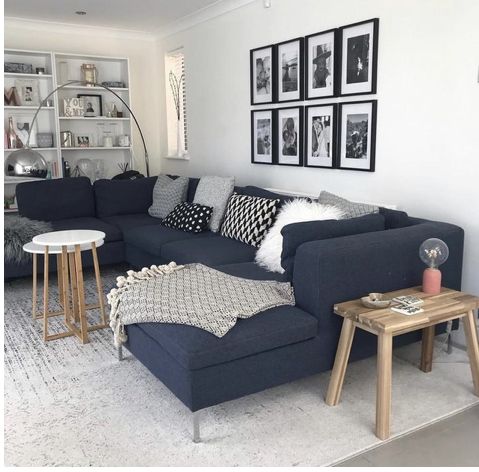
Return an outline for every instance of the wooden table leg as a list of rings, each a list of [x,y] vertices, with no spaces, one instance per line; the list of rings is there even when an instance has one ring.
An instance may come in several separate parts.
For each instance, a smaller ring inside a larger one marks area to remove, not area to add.
[[[76,278],[76,273],[75,254],[70,252],[68,256],[69,258],[69,266],[71,287],[73,318],[75,322],[79,322],[80,317],[79,316],[78,293],[77,283]]]
[[[49,309],[48,311],[49,299],[49,261],[48,246],[45,246],[44,257],[44,292],[43,296],[44,300],[44,304],[43,331],[43,335],[44,341],[48,341],[48,317]]]
[[[328,406],[336,406],[339,402],[350,352],[354,336],[355,328],[353,321],[345,317],[342,328],[330,381],[325,401]]]
[[[391,397],[392,373],[392,335],[388,333],[379,333],[378,338],[377,382],[376,415],[376,436],[383,440],[388,438],[390,434]]]
[[[467,349],[473,381],[475,395],[479,396],[479,344],[474,311],[470,310],[463,319],[464,321],[464,329],[466,337]]]
[[[64,302],[63,283],[62,262],[62,255],[58,253],[56,257],[57,261],[57,280],[59,299],[59,303],[61,307],[64,307]]]
[[[62,294],[61,298],[63,302],[64,315],[66,321],[70,321],[70,309],[69,290],[68,267],[68,257],[67,246],[62,246],[62,252],[60,256],[61,271],[62,287]]]
[[[76,277],[78,296],[79,313],[80,321],[80,326],[81,340],[83,344],[88,343],[88,329],[85,306],[84,285],[82,267],[81,253],[81,249],[80,245],[75,245],[75,255]]]
[[[37,307],[37,255],[38,254],[34,253],[32,254],[33,262],[32,284],[32,315],[34,321],[36,319]]]
[[[108,325],[105,312],[104,301],[104,296],[100,271],[97,252],[95,243],[93,241],[91,245],[92,249],[92,253],[96,280],[98,295],[100,308],[102,324],[106,326]]]
[[[423,372],[431,372],[433,359],[434,344],[435,330],[435,325],[422,329],[422,348],[420,368]]]

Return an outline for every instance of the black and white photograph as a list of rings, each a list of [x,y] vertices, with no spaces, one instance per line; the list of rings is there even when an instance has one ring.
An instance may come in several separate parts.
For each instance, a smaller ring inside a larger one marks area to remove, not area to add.
[[[93,144],[91,144],[91,140],[89,135],[77,135],[76,138],[76,147],[89,147]]]
[[[254,49],[250,51],[250,76],[251,98],[251,105],[270,103],[274,100],[273,87],[273,75],[274,45],[265,47]]]
[[[28,142],[30,147],[37,147],[36,132],[37,134],[37,123],[35,122],[30,136],[30,140],[28,140],[28,135],[32,127],[33,115],[15,115],[14,118],[14,128],[16,133],[25,148]]]
[[[20,105],[25,106],[40,106],[40,99],[39,84],[37,79],[15,79],[15,86],[19,96],[20,100]]]
[[[325,104],[323,105],[314,105],[306,107],[305,136],[306,149],[305,152],[305,167],[315,167],[334,168],[336,164],[336,146],[337,124],[336,120],[337,112],[337,104]]]
[[[376,128],[376,118],[377,100],[370,101],[343,103],[339,104],[339,133],[340,151],[339,168],[346,169],[368,171],[373,172],[375,169],[375,150]]]
[[[341,79],[340,83],[341,91],[341,95],[352,95],[359,94],[376,93],[377,59],[379,19],[373,19],[340,28],[341,50],[342,54],[341,65]]]
[[[277,57],[276,62],[278,82],[277,87],[277,101],[282,102],[302,100],[304,91],[303,78],[303,51],[304,37],[277,44],[276,49],[276,53]]]
[[[303,106],[296,107],[282,108],[275,110],[276,114],[275,125],[276,129],[275,138],[277,140],[275,152],[277,156],[276,163],[282,165],[303,166]]]
[[[335,80],[336,54],[335,41],[337,30],[333,29],[317,34],[306,36],[305,68],[306,78],[306,99],[312,99],[330,97],[335,96]]]
[[[273,131],[273,110],[253,110],[251,113],[251,162],[258,164],[273,164],[273,139],[272,135]]]
[[[97,117],[102,116],[102,96],[100,95],[82,94],[78,94],[77,97],[82,99],[83,101],[84,114],[82,115],[85,117]]]

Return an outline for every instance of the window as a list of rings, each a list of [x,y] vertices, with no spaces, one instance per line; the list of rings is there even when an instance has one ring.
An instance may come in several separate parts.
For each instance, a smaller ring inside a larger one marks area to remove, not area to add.
[[[185,66],[183,48],[170,52],[165,55],[165,81],[167,124],[168,152],[168,156],[182,156],[186,154],[188,150],[186,101]]]

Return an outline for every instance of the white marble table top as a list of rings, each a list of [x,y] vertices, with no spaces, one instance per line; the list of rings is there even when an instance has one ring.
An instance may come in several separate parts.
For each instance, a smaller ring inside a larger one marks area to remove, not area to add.
[[[105,233],[100,231],[92,230],[68,230],[64,231],[58,231],[46,233],[33,237],[33,243],[43,246],[66,246],[87,244],[96,243],[105,238]]]

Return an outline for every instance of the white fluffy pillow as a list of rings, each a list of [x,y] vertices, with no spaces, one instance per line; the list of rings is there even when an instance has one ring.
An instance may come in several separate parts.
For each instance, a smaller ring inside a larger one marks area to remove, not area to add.
[[[272,272],[284,273],[284,269],[281,266],[281,257],[283,242],[281,231],[283,227],[289,224],[300,222],[320,220],[340,219],[343,215],[343,212],[337,208],[315,202],[310,202],[306,199],[295,199],[285,203],[282,207],[278,215],[274,224],[264,238],[256,254],[255,259],[256,263],[261,266]]]

